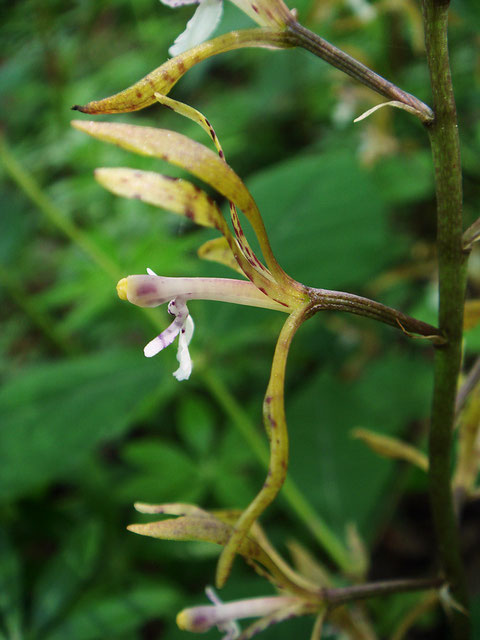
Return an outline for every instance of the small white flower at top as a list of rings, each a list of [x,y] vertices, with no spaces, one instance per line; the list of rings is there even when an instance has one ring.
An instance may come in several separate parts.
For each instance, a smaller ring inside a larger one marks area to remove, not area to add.
[[[186,30],[178,36],[169,50],[170,56],[176,56],[200,44],[208,39],[217,27],[223,13],[223,0],[161,0],[162,3],[172,8],[192,4],[198,4],[198,8],[187,24]],[[293,16],[282,0],[233,0],[231,1],[261,26],[278,27],[283,28],[292,20]]]
[[[198,7],[192,18],[188,22],[185,31],[180,34],[175,40],[173,45],[169,49],[170,56],[176,56],[200,44],[209,38],[216,28],[221,18],[223,10],[223,4],[222,0],[187,0],[161,0],[162,3],[172,8],[190,4],[198,4]]]

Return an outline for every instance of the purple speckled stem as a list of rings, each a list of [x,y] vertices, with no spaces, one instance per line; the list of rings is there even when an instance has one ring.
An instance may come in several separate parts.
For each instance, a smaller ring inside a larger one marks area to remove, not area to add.
[[[432,578],[410,579],[402,579],[374,582],[342,588],[332,589],[323,589],[322,595],[331,608],[350,602],[368,598],[402,592],[417,591],[439,588],[444,584],[444,579],[437,577]]]
[[[367,298],[350,293],[321,289],[311,289],[309,294],[313,303],[311,310],[312,314],[324,310],[332,310],[343,311],[373,319],[403,330],[406,334],[413,333],[430,338],[434,344],[443,344],[445,341],[439,329],[429,324],[411,317],[397,310]]]
[[[287,28],[292,38],[292,42],[310,51],[331,65],[342,71],[378,93],[393,101],[398,101],[415,110],[422,123],[427,124],[433,120],[433,112],[430,107],[414,96],[404,91],[355,59],[322,38],[296,22],[291,22]]]

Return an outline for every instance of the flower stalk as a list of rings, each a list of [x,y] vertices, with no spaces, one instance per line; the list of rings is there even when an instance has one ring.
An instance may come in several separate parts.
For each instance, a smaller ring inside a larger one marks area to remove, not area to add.
[[[449,61],[447,32],[449,3],[442,0],[423,0],[423,8],[427,58],[430,72],[435,118],[428,128],[435,170],[437,206],[437,242],[439,281],[439,326],[448,342],[436,350],[434,373],[434,386],[429,443],[429,477],[431,506],[441,572],[450,586],[452,598],[467,612],[468,602],[465,575],[460,552],[459,534],[454,509],[451,482],[451,461],[455,404],[462,351],[463,313],[466,282],[466,255],[462,246],[462,179],[457,118]],[[469,639],[469,620],[466,614],[455,609],[451,618],[454,637],[458,640]]]
[[[436,577],[434,578],[406,579],[397,579],[367,583],[363,584],[340,588],[323,589],[322,596],[330,608],[336,607],[346,603],[370,598],[371,597],[384,596],[396,593],[427,590],[440,588],[444,581],[440,578]]]
[[[267,476],[261,489],[255,498],[244,511],[234,526],[234,530],[218,561],[216,575],[216,583],[219,588],[224,585],[230,573],[235,556],[239,547],[255,521],[261,514],[273,501],[284,484],[288,467],[289,449],[288,432],[284,404],[284,390],[287,360],[290,347],[295,334],[303,322],[311,316],[310,307],[306,306],[295,311],[288,317],[279,335],[273,359],[269,383],[265,394],[263,411],[264,423],[270,444],[270,460]]]

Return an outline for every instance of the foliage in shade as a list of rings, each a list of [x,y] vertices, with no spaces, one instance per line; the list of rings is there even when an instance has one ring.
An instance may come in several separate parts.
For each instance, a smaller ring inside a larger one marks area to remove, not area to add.
[[[11,5],[2,20],[0,194],[0,374],[0,636],[91,639],[160,637],[175,640],[184,635],[173,625],[175,611],[198,603],[201,586],[213,580],[212,545],[190,542],[165,544],[125,533],[128,522],[152,520],[152,515],[133,515],[130,502],[184,500],[223,509],[247,505],[264,478],[260,408],[282,316],[266,311],[198,301],[191,303],[197,323],[194,378],[180,393],[171,376],[175,353],[147,362],[140,350],[153,328],[160,332],[169,322],[165,311],[143,314],[121,305],[115,295],[115,273],[141,273],[146,265],[167,276],[232,277],[225,243],[212,228],[194,228],[188,217],[161,213],[145,201],[112,197],[91,178],[96,166],[124,167],[127,155],[123,149],[96,143],[68,130],[72,104],[110,94],[130,85],[167,59],[167,49],[186,23],[184,11],[171,12],[148,0],[60,5],[53,0],[29,0]],[[350,121],[375,104],[375,96],[299,50],[263,51],[253,44],[197,63],[174,87],[173,97],[190,102],[207,114],[222,139],[231,166],[241,175],[260,208],[275,255],[288,273],[306,284],[356,291],[435,323],[433,247],[435,234],[433,176],[420,125],[405,113],[384,109],[355,126]],[[350,436],[355,426],[408,440],[423,450],[430,389],[430,350],[388,329],[380,332],[353,316],[325,312],[301,329],[289,356],[293,374],[287,374],[288,415],[299,415],[290,471],[299,493],[285,489],[263,520],[273,540],[284,539],[286,530],[316,558],[323,557],[313,528],[304,528],[314,506],[344,542],[344,523],[355,520],[387,572],[394,572],[384,542],[395,538],[402,568],[431,560],[424,553],[427,536],[423,522],[411,523],[411,510],[425,494],[424,474],[377,456]],[[428,103],[428,75],[418,43],[419,10],[410,3],[408,12],[388,1],[364,23],[351,3],[299,3],[300,20],[394,79]],[[480,147],[474,50],[479,11],[476,0],[457,2],[450,28],[452,63],[461,127],[467,227],[477,219]],[[400,626],[417,601],[404,593],[366,604],[384,634]],[[124,123],[176,129],[188,138],[204,135],[192,124],[161,106],[121,118]],[[241,561],[235,565],[235,588],[227,586],[224,600],[264,595]],[[265,640],[308,636],[313,621],[294,620],[263,632]],[[148,156],[127,159],[142,176],[157,170],[185,181],[184,173]],[[430,606],[416,622],[424,634],[438,638],[439,608]],[[250,26],[237,9],[226,2],[222,30]],[[466,334],[466,364],[479,352],[478,324]],[[474,244],[469,276],[469,291],[478,299],[480,284]],[[480,601],[472,598],[473,633],[480,634]],[[398,489],[398,520],[391,519],[392,486]],[[471,481],[470,457],[461,451],[464,477]],[[320,444],[329,456],[321,467],[314,448]],[[471,435],[471,420],[461,424],[465,443]],[[466,559],[475,567],[476,551],[466,546]],[[148,103],[156,103],[155,89],[148,85]],[[420,554],[413,557],[411,542],[420,543]],[[356,637],[369,637],[359,622]],[[286,45],[272,34],[271,46]],[[467,320],[477,322],[473,304]],[[468,512],[467,526],[479,526]],[[252,234],[247,234],[253,250],[258,248]],[[366,490],[357,492],[357,474]],[[466,240],[477,237],[475,224]],[[231,36],[218,40],[231,47]],[[315,260],[304,259],[313,248]]]
[[[51,364],[43,364],[4,385],[0,394],[0,410],[2,414],[2,428],[0,432],[0,449],[8,462],[1,470],[0,495],[3,500],[13,500],[73,475],[79,474],[89,455],[103,443],[117,439],[135,424],[146,398],[154,396],[158,407],[165,403],[174,390],[170,382],[163,381],[160,389],[158,380],[151,376],[151,368],[134,353],[127,351],[108,351],[98,354]]]

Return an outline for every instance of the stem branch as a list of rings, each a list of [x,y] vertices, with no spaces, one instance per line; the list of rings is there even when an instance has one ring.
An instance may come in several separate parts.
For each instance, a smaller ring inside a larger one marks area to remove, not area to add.
[[[309,294],[313,304],[311,314],[324,310],[342,311],[376,320],[400,329],[407,334],[414,333],[429,339],[435,344],[440,345],[445,343],[445,339],[440,330],[433,326],[380,303],[358,295],[345,292],[322,289],[309,289]]]
[[[347,74],[381,95],[391,100],[400,102],[415,111],[422,122],[427,123],[433,119],[433,112],[427,105],[414,96],[404,91],[372,70],[308,29],[296,22],[292,22],[289,26],[289,31],[292,36],[292,43],[305,48],[331,65]]]
[[[435,578],[411,579],[400,579],[368,583],[341,588],[324,588],[321,595],[332,608],[352,601],[356,601],[376,596],[383,596],[395,593],[411,591],[417,591],[438,588],[443,585],[443,580],[437,577]]]

